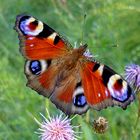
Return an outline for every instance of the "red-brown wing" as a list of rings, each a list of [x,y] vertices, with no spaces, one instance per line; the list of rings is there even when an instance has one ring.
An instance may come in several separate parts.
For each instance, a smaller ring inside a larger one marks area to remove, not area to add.
[[[17,16],[17,18],[15,28],[19,35],[20,42],[20,46],[21,44],[20,50],[24,57],[31,60],[50,59],[61,57],[63,55],[67,55],[65,54],[69,51],[70,47],[67,46],[71,46],[63,40],[54,30],[47,25],[31,16],[23,15],[19,15],[21,16]]]
[[[56,106],[56,107],[60,109],[67,114],[81,114],[87,111],[89,107],[86,101],[84,94],[83,88],[81,84],[81,79],[79,71],[75,68],[71,70],[66,70],[60,59],[56,60],[58,59],[54,60],[30,60],[26,61],[25,68],[25,73],[28,79],[28,81],[27,86],[28,86],[42,95],[49,98]]]
[[[50,97],[50,99],[56,106],[56,107],[60,109],[64,112],[69,115],[74,114],[82,114],[86,112],[89,108],[89,107],[85,98],[83,88],[81,84],[81,79],[79,74],[80,73],[75,71],[72,73],[66,72],[67,73],[65,79],[64,77],[60,75],[61,78],[59,79],[58,77],[57,82],[57,83],[53,92]],[[61,73],[63,76],[64,72]]]
[[[130,102],[134,99],[134,96],[132,91],[130,87],[124,79],[110,68],[104,65],[97,63],[98,62],[87,61],[82,64],[81,71],[82,83],[84,90],[84,94],[89,105],[90,106],[98,110],[105,108],[108,106],[118,105],[125,109]]]
[[[60,60],[27,60],[25,63],[25,73],[28,80],[27,85],[28,86],[39,93],[40,94],[46,97],[49,97],[52,93],[54,89],[56,82],[57,76],[60,71],[61,70],[57,67],[59,67],[57,63]]]
[[[25,73],[27,77],[28,81],[27,85],[38,92],[38,93],[48,97],[51,95],[53,89],[54,89],[56,77],[59,72],[58,65],[56,64],[60,63],[59,59],[60,60],[62,56],[67,55],[67,53],[70,49],[70,48],[67,42],[67,45],[64,40],[51,28],[47,25],[31,16],[25,15],[19,15],[21,16],[17,16],[15,28],[18,33],[20,41],[20,50],[22,54],[26,59],[25,66]]]

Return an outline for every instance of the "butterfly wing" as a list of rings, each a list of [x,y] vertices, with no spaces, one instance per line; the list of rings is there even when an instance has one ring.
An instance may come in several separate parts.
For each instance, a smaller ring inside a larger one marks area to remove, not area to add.
[[[89,105],[91,107],[95,109],[100,110],[109,106],[113,106],[116,105],[120,106],[124,109],[126,108],[128,104],[133,101],[134,97],[133,93],[130,87],[126,81],[119,75],[117,73],[107,66],[96,62],[94,61],[88,61],[83,63],[82,64],[81,71],[82,83],[84,90],[84,94]]]
[[[49,97],[52,93],[54,89],[56,81],[57,75],[59,72],[58,64],[55,62],[58,60],[26,60],[25,65],[25,74],[28,80],[27,85],[29,87],[36,91],[40,94],[46,97]]]
[[[63,69],[58,77],[57,82],[57,83],[53,92],[53,93],[50,97],[51,101],[55,104],[57,108],[59,108],[64,112],[67,114],[82,114],[87,111],[89,107],[85,98],[84,93],[84,89],[83,91],[80,75],[79,70],[76,69],[78,68],[75,68],[71,71],[65,71],[65,69]],[[78,65],[77,67],[79,67]]]
[[[15,28],[18,33],[20,41],[20,51],[25,58],[26,59],[25,66],[25,74],[28,80],[27,86],[28,86],[37,91],[38,93],[48,97],[50,96],[54,88],[56,80],[57,75],[59,72],[58,65],[66,54],[71,50],[71,45],[68,43],[62,38],[60,36],[57,32],[44,23],[31,16],[25,15],[20,15],[18,16],[17,16]]]
[[[38,92],[40,94],[44,96],[49,97],[54,104],[63,111],[68,114],[82,114],[88,110],[89,106],[99,110],[108,106],[118,105],[124,108],[134,99],[134,97],[130,87],[125,80],[124,80],[117,74],[112,70],[106,66],[92,61],[85,61],[79,64],[74,67],[70,70],[69,70],[64,67],[68,64],[62,59],[66,60],[65,59],[71,49],[69,44],[62,38],[51,28],[47,25],[31,16],[22,15],[17,17],[16,25],[15,28],[19,35],[20,41],[20,50],[22,54],[26,59],[25,68],[25,73],[27,77],[28,81],[27,85]]]
[[[46,24],[42,22],[31,16],[25,15],[19,15],[21,16],[17,16],[17,18],[15,28],[19,35],[20,43],[20,50],[23,56],[28,59],[33,60],[48,59],[52,59],[60,57],[63,55],[65,55],[67,51],[68,51],[72,48],[70,48],[71,45],[64,40],[64,39],[60,37],[61,36],[50,27]]]

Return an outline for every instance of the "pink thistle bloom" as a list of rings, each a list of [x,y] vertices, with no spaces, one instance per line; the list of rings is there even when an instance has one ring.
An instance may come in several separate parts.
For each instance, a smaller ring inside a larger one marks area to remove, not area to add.
[[[140,66],[135,64],[131,64],[125,67],[125,77],[126,79],[130,84],[131,85],[135,88],[136,88],[136,91],[139,91],[140,89]]]
[[[47,112],[49,117],[48,118],[48,119],[44,117],[41,113],[41,115],[44,119],[44,120],[41,124],[36,118],[35,121],[40,125],[39,132],[35,132],[40,135],[41,140],[77,140],[78,136],[77,137],[76,132],[74,132],[73,128],[78,126],[72,126],[71,124],[71,120],[73,119],[69,119],[68,116],[64,117],[63,116],[62,114],[58,116],[54,117],[50,117],[49,112],[48,114],[48,110]]]

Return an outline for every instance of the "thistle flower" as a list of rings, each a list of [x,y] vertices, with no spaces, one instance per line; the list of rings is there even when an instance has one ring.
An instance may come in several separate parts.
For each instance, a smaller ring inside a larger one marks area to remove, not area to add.
[[[140,89],[140,66],[135,64],[131,64],[125,67],[125,77],[129,84],[133,86],[136,90],[137,91],[139,91]]]
[[[84,57],[85,56],[89,58],[93,58],[93,56],[91,52],[90,52],[88,48],[84,53]],[[95,57],[95,56],[94,55],[94,57]]]
[[[43,117],[44,120],[41,124],[36,118],[35,120],[40,126],[40,127],[36,133],[40,135],[41,140],[77,140],[78,136],[77,137],[76,132],[74,132],[73,128],[78,126],[72,126],[71,124],[71,120],[73,119],[69,119],[68,116],[64,117],[63,114],[59,115],[58,115],[55,117],[50,117],[48,110],[47,112],[49,117],[48,118],[48,119],[44,117],[41,113],[42,118]]]
[[[95,131],[95,132],[103,134],[101,133],[105,133],[108,128],[108,123],[107,119],[106,119],[103,117],[99,117],[96,121],[95,119],[93,123],[93,127]]]

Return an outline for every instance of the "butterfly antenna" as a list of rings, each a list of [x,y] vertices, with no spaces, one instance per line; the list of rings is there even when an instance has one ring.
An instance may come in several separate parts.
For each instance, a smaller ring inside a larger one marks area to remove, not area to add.
[[[84,14],[84,17],[82,27],[82,34],[81,41],[81,45],[85,44],[84,43],[84,30],[86,17],[86,14]]]

